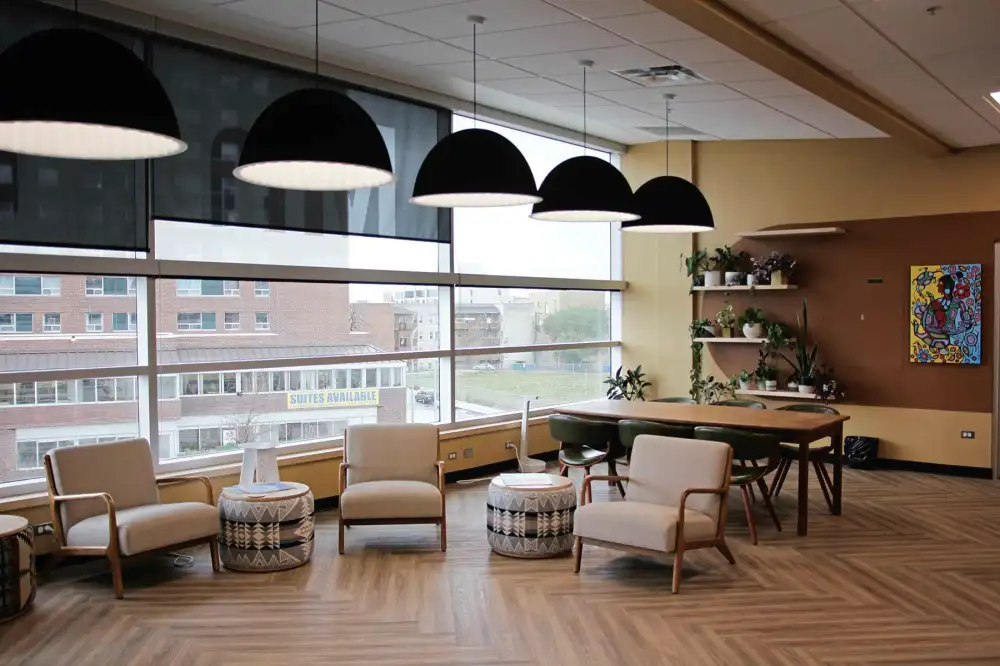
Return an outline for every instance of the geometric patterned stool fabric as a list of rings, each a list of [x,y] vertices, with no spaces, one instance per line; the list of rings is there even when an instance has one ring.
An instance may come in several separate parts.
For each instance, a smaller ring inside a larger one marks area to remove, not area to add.
[[[12,619],[27,611],[34,598],[36,590],[36,576],[33,543],[33,530],[27,520],[18,516],[0,515],[0,623]]]
[[[221,530],[219,538],[221,564],[228,569],[243,572],[274,572],[300,567],[308,562],[313,551],[314,517],[314,497],[308,486],[298,483],[283,482],[294,488],[258,495],[249,495],[236,487],[225,488],[219,500]]]
[[[553,484],[549,486],[507,486],[503,480],[504,475],[494,477],[488,489],[487,510],[487,540],[493,551],[502,555],[521,558],[541,558],[554,557],[571,553],[573,545],[573,516],[577,503],[575,487],[568,477],[546,474]]]

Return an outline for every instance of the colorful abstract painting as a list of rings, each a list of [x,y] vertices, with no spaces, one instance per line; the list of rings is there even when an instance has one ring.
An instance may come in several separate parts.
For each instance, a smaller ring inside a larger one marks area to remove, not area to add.
[[[910,361],[917,363],[980,364],[982,355],[982,264],[950,264],[950,265],[911,266],[910,297]]]

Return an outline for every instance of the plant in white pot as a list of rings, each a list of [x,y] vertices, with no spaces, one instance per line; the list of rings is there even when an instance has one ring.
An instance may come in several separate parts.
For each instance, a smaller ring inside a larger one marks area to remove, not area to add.
[[[799,393],[806,394],[812,394],[816,392],[815,380],[817,372],[817,366],[818,344],[813,345],[811,349],[806,344],[808,329],[807,302],[804,298],[802,315],[796,315],[797,331],[794,361],[783,355],[782,358],[791,366],[795,376]]]
[[[755,388],[754,381],[754,376],[748,371],[744,369],[736,377],[741,391],[747,391]]]
[[[766,391],[777,391],[777,369],[773,366],[764,364],[766,365],[759,365],[756,371],[756,374],[759,386],[763,385],[763,389]]]
[[[703,250],[695,250],[691,255],[683,257],[687,276],[692,279],[692,287],[701,286],[705,286],[705,272],[709,267],[709,261],[707,251]]]
[[[713,264],[716,269],[724,273],[724,284],[727,286],[736,286],[742,284],[745,280],[744,276],[746,267],[749,262],[750,257],[744,250],[735,254],[730,246],[724,246],[716,249],[712,259]]]
[[[763,338],[765,321],[762,310],[751,306],[746,308],[744,312],[739,318],[738,322],[744,336],[749,339],[759,339]]]
[[[732,304],[727,304],[724,308],[717,313],[716,321],[720,327],[721,333],[721,337],[728,338],[734,337],[734,328],[736,324],[737,318],[734,312]]]

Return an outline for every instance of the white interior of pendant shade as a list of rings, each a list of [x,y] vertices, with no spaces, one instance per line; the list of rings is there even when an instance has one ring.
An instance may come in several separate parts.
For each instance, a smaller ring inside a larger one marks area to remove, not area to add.
[[[530,217],[537,220],[563,222],[625,222],[639,219],[640,215],[621,211],[583,210],[555,210],[543,212],[533,213]]]
[[[451,208],[458,207],[502,207],[534,204],[541,201],[541,197],[532,195],[508,193],[482,192],[480,193],[449,193],[431,194],[412,197],[409,201],[414,204],[423,206]]]
[[[395,178],[392,172],[368,166],[338,162],[300,161],[277,161],[254,163],[238,167],[234,171],[234,175],[241,180],[260,186],[284,189],[316,191],[338,191],[377,187],[391,183]]]
[[[124,160],[153,159],[179,154],[187,149],[187,143],[173,137],[131,128],[97,124],[45,121],[0,121],[0,150],[25,155],[60,158],[100,160]]]
[[[632,227],[624,227],[622,230],[626,232],[645,233],[694,233],[708,231],[712,231],[714,227],[698,225],[687,225],[665,224],[663,225],[652,224]]]

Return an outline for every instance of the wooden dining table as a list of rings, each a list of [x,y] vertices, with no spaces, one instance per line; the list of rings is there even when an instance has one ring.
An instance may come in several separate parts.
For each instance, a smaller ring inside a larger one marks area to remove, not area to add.
[[[557,413],[599,420],[612,421],[635,419],[660,423],[724,427],[778,435],[783,442],[798,444],[798,517],[797,534],[806,537],[808,530],[809,456],[811,443],[826,437],[831,437],[834,459],[833,464],[832,513],[840,516],[842,511],[843,424],[851,417],[843,415],[774,410],[751,409],[740,407],[615,400],[595,400],[553,409]]]

